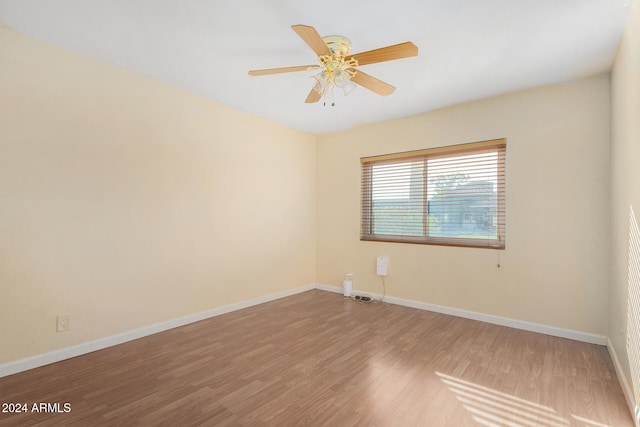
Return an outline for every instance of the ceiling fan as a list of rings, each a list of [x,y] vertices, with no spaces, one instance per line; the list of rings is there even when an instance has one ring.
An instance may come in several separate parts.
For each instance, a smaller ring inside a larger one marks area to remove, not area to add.
[[[318,74],[314,75],[315,83],[305,101],[307,103],[314,103],[324,98],[326,104],[334,105],[333,97],[335,88],[342,89],[345,95],[358,85],[385,97],[395,91],[395,87],[361,71],[357,67],[370,64],[417,56],[419,48],[411,42],[406,42],[351,55],[351,41],[343,36],[333,36],[321,37],[313,26],[293,25],[292,29],[305,41],[318,57],[318,64],[256,70],[249,71],[249,75],[254,76],[313,70],[321,70]]]

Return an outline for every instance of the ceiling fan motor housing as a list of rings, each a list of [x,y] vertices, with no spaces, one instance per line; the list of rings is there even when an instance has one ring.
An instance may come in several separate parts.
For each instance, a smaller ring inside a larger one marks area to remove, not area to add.
[[[330,36],[323,37],[323,39],[331,51],[334,57],[341,57],[343,58],[351,54],[352,45],[350,40],[342,36],[332,35]]]

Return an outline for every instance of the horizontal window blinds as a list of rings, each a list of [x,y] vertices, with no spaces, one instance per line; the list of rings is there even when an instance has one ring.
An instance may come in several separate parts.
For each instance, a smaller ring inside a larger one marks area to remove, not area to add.
[[[362,185],[361,240],[369,240],[498,248],[505,248],[505,173],[506,139],[379,156],[362,158]]]

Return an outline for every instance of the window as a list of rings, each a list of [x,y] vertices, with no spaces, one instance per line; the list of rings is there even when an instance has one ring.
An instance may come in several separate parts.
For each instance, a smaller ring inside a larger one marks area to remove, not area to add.
[[[362,158],[362,191],[361,240],[383,241],[492,248],[503,249],[505,245],[505,172],[506,139],[489,141],[379,156]]]

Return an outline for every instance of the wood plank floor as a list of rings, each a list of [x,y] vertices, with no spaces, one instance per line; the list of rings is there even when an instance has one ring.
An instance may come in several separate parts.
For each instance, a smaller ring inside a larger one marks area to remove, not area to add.
[[[83,356],[0,379],[0,402],[27,403],[48,403],[70,403],[70,413],[0,413],[0,426],[104,426],[194,426],[477,426],[634,426],[610,359],[604,347],[399,306],[384,304],[359,304],[340,295],[314,290],[161,333]]]

